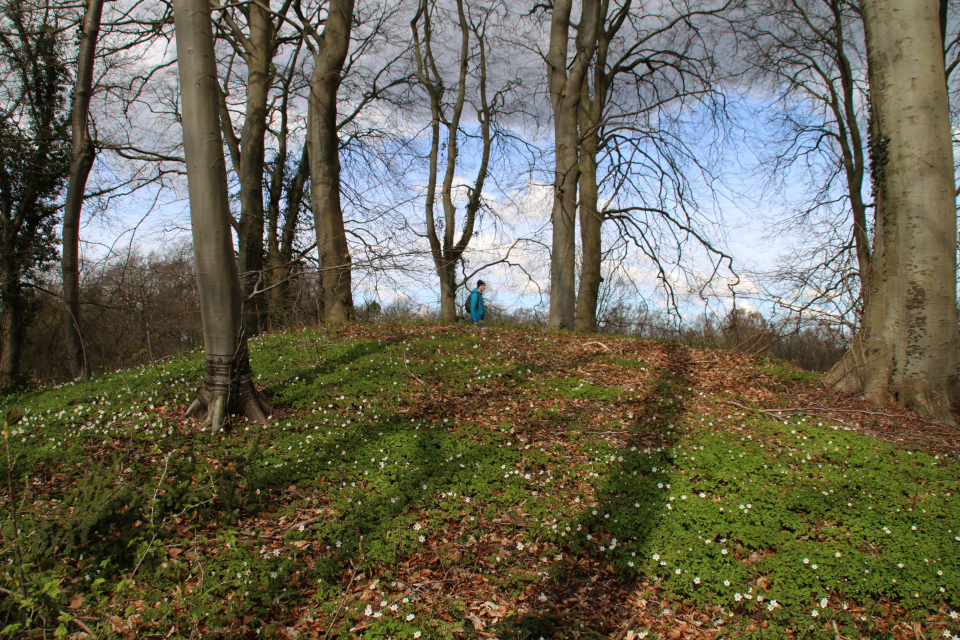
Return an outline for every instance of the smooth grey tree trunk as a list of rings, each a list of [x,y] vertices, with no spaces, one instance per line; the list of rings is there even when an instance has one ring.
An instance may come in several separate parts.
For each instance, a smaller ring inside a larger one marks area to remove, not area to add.
[[[253,386],[246,339],[241,313],[241,296],[231,229],[225,164],[219,117],[219,91],[208,0],[175,0],[174,5],[178,61],[180,75],[184,150],[186,156],[196,276],[200,302],[206,360],[206,374],[203,387],[186,414],[211,424],[214,431],[219,431],[226,413],[241,413],[250,419],[265,423],[269,407]]]
[[[554,197],[552,211],[551,288],[548,326],[554,329],[574,329],[576,308],[575,239],[577,191],[579,176],[578,150],[579,146],[578,113],[582,86],[596,47],[600,0],[582,0],[580,23],[576,39],[576,54],[568,69],[569,32],[571,25],[572,0],[557,0],[553,6],[547,67],[551,104],[554,117],[555,153]]]
[[[351,262],[344,224],[340,193],[339,137],[337,131],[337,96],[344,64],[349,47],[354,6],[353,0],[331,0],[322,36],[317,38],[313,49],[314,65],[308,109],[308,140],[311,171],[311,203],[315,226],[320,267],[318,300],[321,321],[332,324],[342,324],[354,318],[351,275]]]
[[[953,423],[951,404],[960,400],[958,378],[960,359],[956,287],[956,201],[952,143],[943,61],[939,13],[936,0],[865,0],[863,5],[872,107],[878,133],[873,143],[879,146],[881,166],[873,168],[879,194],[874,249],[866,308],[860,333],[843,360],[825,378],[843,389],[861,392],[870,400],[881,405],[891,401],[917,409],[941,421]]]
[[[599,116],[594,126],[592,117],[587,119],[587,126],[581,142],[580,153],[579,209],[581,244],[581,266],[579,286],[576,302],[576,330],[581,331],[597,331],[597,311],[600,287],[602,280],[602,240],[601,236],[603,216],[599,206],[597,176],[597,158],[599,143]]]
[[[597,331],[597,311],[602,275],[602,233],[603,214],[599,205],[597,171],[601,128],[613,75],[607,71],[607,56],[611,40],[622,25],[631,5],[629,1],[621,6],[615,20],[607,27],[608,0],[600,0],[596,33],[597,45],[592,65],[594,70],[591,78],[586,78],[581,85],[581,100],[578,107],[579,153],[579,212],[581,243],[581,263],[579,287],[577,291],[575,329],[582,331]]]
[[[102,16],[102,0],[88,0],[78,47],[77,74],[70,117],[71,129],[71,151],[68,186],[63,212],[62,231],[62,258],[61,265],[63,285],[64,327],[68,362],[72,378],[90,377],[90,365],[82,341],[79,271],[79,234],[80,220],[87,180],[95,158],[96,151],[89,132],[88,119],[96,45]]]

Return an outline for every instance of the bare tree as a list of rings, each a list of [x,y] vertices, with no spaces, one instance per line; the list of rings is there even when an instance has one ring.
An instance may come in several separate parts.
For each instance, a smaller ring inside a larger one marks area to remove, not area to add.
[[[960,334],[957,329],[956,195],[951,130],[944,69],[939,7],[936,0],[863,0],[871,100],[876,126],[877,163],[874,167],[879,203],[867,300],[861,330],[850,350],[826,378],[842,388],[860,392],[879,405],[894,401],[952,424],[952,403],[960,402]]]
[[[752,70],[752,80],[775,95],[765,133],[775,151],[763,161],[777,190],[783,187],[780,181],[805,175],[805,181],[814,186],[807,199],[784,226],[803,234],[803,239],[778,273],[779,279],[793,283],[794,296],[782,298],[783,305],[798,311],[838,305],[839,319],[854,326],[862,310],[871,261],[870,234],[872,205],[863,195],[868,179],[868,97],[864,79],[866,63],[859,5],[848,0],[765,0],[749,4],[747,14],[735,23],[746,49],[744,59]]]
[[[353,305],[351,283],[351,264],[341,204],[339,143],[337,109],[337,97],[350,44],[354,9],[354,0],[329,0],[322,32],[318,32],[312,25],[313,18],[305,16],[299,1],[295,4],[299,19],[308,36],[307,45],[313,57],[314,66],[308,103],[308,135],[307,142],[310,167],[310,194],[316,232],[320,271],[319,279],[320,287],[318,303],[321,309],[320,316],[323,321],[335,324],[344,323],[353,318]]]
[[[546,61],[550,98],[554,119],[555,166],[554,171],[554,197],[552,213],[551,280],[549,327],[556,329],[573,329],[575,325],[576,279],[575,275],[576,245],[575,237],[577,192],[580,171],[578,154],[580,139],[578,121],[584,83],[597,46],[597,33],[600,26],[601,0],[582,0],[580,19],[575,38],[573,60],[569,59],[572,0],[556,0],[552,6],[549,50]]]
[[[269,318],[271,322],[280,319],[288,310],[289,279],[295,259],[294,248],[299,222],[304,205],[310,165],[307,145],[303,147],[299,160],[291,163],[288,149],[290,134],[290,102],[295,89],[292,85],[301,49],[298,45],[288,64],[288,70],[281,83],[279,110],[280,125],[276,134],[277,152],[268,166],[269,183],[267,208],[266,272],[263,280],[269,301]]]
[[[426,231],[435,268],[440,280],[440,322],[453,322],[456,317],[457,267],[473,236],[482,202],[484,184],[487,178],[494,138],[492,121],[503,104],[504,93],[511,90],[514,82],[503,80],[503,88],[488,96],[488,28],[500,6],[465,5],[464,0],[457,0],[455,24],[459,33],[460,46],[456,59],[457,78],[454,82],[446,83],[440,70],[447,61],[443,60],[438,64],[434,39],[434,20],[437,13],[437,3],[422,0],[415,16],[411,22],[418,79],[428,97],[431,117],[429,159],[425,204]],[[462,120],[465,106],[475,112],[479,126],[479,160],[472,185],[462,185],[466,192],[461,232],[457,238],[456,176],[461,164],[458,160],[462,139],[465,135]],[[438,221],[435,214],[441,147],[445,154],[445,167],[439,192],[444,216]],[[444,98],[449,86],[454,94],[452,102]]]
[[[79,233],[80,219],[88,176],[93,165],[96,150],[87,125],[93,78],[93,68],[103,6],[102,0],[88,0],[83,20],[77,59],[77,71],[70,117],[71,135],[71,153],[68,186],[63,213],[62,238],[63,245],[61,266],[63,283],[64,325],[68,361],[73,378],[90,376],[90,366],[85,353],[81,336],[81,316],[79,270]]]
[[[235,134],[227,99],[229,77],[224,79],[224,89],[221,95],[221,121],[239,184],[240,216],[234,223],[238,245],[238,261],[244,298],[244,319],[248,336],[258,332],[268,313],[265,296],[253,296],[254,292],[265,287],[263,280],[265,252],[264,241],[265,213],[264,192],[265,156],[271,93],[277,77],[278,55],[282,46],[292,40],[300,41],[299,31],[284,36],[282,31],[292,0],[284,0],[280,7],[272,10],[270,3],[247,2],[223,6],[220,16],[221,38],[230,44],[234,55],[242,59],[246,72],[242,87],[244,106],[243,122],[239,137]],[[293,56],[283,80],[289,90],[290,73],[296,68],[297,56]]]
[[[662,3],[656,13],[646,14],[629,0],[620,3],[601,0],[596,52],[587,79],[582,86],[578,117],[579,135],[579,203],[582,257],[576,307],[576,329],[596,331],[598,297],[602,279],[602,223],[612,220],[621,236],[629,238],[657,266],[663,283],[669,288],[667,247],[657,239],[663,229],[680,244],[691,241],[701,245],[717,262],[731,260],[713,245],[697,220],[691,172],[709,173],[707,166],[685,141],[702,135],[701,129],[672,115],[684,111],[723,112],[716,61],[712,52],[718,44],[707,31],[707,21],[729,9],[732,2],[690,3],[685,0]],[[604,207],[598,202],[603,188],[608,199]],[[678,255],[684,251],[678,246],[672,250]],[[710,124],[720,127],[719,118]]]
[[[206,374],[203,387],[188,411],[219,431],[226,413],[241,413],[250,419],[265,423],[268,405],[253,385],[246,338],[241,315],[241,294],[232,242],[226,172],[219,118],[219,90],[208,0],[177,0],[174,5],[179,69],[181,77],[184,151],[186,155],[195,261],[206,356]]]

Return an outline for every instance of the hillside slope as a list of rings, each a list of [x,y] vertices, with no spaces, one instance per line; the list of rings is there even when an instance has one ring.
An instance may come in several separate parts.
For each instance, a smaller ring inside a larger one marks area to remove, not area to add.
[[[267,427],[241,421],[215,437],[182,416],[201,378],[202,357],[195,353],[150,367],[8,398],[10,475],[3,465],[0,629],[17,638],[56,630],[79,637],[561,638],[872,637],[916,638],[957,634],[960,603],[960,486],[957,431],[893,409],[880,411],[825,391],[810,372],[732,352],[616,337],[421,325],[384,325],[263,337],[251,342],[253,369],[279,409]]]

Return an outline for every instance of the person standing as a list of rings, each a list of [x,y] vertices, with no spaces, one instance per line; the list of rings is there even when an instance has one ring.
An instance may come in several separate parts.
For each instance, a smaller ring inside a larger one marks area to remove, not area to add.
[[[485,315],[485,309],[483,299],[483,294],[486,285],[483,280],[478,280],[476,288],[472,292],[468,303],[468,307],[471,321],[475,324],[483,322]]]

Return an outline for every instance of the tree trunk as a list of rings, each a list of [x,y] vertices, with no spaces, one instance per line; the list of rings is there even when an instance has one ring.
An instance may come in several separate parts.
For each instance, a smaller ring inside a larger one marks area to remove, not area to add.
[[[582,86],[596,47],[596,37],[599,19],[599,0],[583,0],[575,58],[568,71],[567,57],[571,19],[572,0],[556,0],[553,9],[549,51],[547,59],[551,104],[554,116],[555,158],[554,197],[552,212],[551,293],[548,325],[554,329],[574,329],[576,312],[575,241],[577,186],[579,177],[578,150],[580,141],[577,121]]]
[[[351,263],[345,231],[340,195],[339,139],[337,133],[337,96],[342,71],[349,45],[354,4],[353,0],[331,0],[328,17],[323,31],[322,44],[314,53],[314,66],[308,112],[308,139],[311,168],[311,201],[316,231],[320,268],[318,295],[321,321],[332,324],[341,324],[353,319],[354,311],[352,298]]]
[[[4,266],[4,272],[0,286],[0,294],[3,300],[2,325],[2,340],[3,352],[0,361],[0,389],[4,388],[14,382],[19,374],[24,334],[23,317],[23,304],[22,291],[15,265]]]
[[[602,215],[598,208],[597,157],[599,142],[599,132],[594,126],[583,134],[580,151],[580,177],[579,181],[580,197],[579,206],[581,241],[581,269],[579,287],[576,303],[576,330],[595,332],[597,328],[597,309],[600,285],[602,281],[601,271],[602,259],[601,231]]]
[[[457,289],[456,274],[455,267],[455,263],[438,270],[440,282],[440,321],[443,323],[455,323],[457,314],[456,293]]]
[[[482,193],[488,170],[492,144],[491,123],[497,105],[490,103],[487,92],[487,65],[485,27],[468,20],[463,0],[457,0],[458,24],[460,31],[460,44],[455,97],[451,104],[445,103],[446,84],[440,74],[433,48],[432,14],[428,0],[421,0],[419,8],[411,23],[418,80],[429,96],[431,111],[431,144],[429,154],[429,169],[425,202],[426,233],[441,287],[440,304],[440,322],[451,323],[456,322],[456,269],[472,239],[482,201]],[[454,202],[453,188],[457,175],[457,159],[459,154],[460,124],[467,99],[471,60],[477,60],[474,73],[478,75],[478,101],[474,102],[481,131],[482,147],[480,161],[473,187],[469,188],[460,237],[456,238],[457,208]],[[443,210],[442,239],[437,228],[437,220],[434,214],[441,146],[445,147],[446,165],[440,192]],[[477,53],[471,54],[471,33],[476,39]],[[445,131],[445,140],[441,140],[441,122]],[[423,32],[421,41],[421,19]]]
[[[250,419],[265,423],[269,407],[253,385],[241,310],[241,294],[233,248],[225,165],[219,118],[218,83],[208,0],[175,0],[174,6],[178,61],[181,88],[183,137],[187,168],[195,265],[206,356],[206,374],[203,386],[187,413],[211,424],[214,432],[219,430],[226,413],[241,413]]]
[[[872,108],[879,134],[873,143],[879,146],[879,157],[878,211],[868,296],[862,327],[851,349],[825,378],[844,389],[862,392],[869,400],[882,404],[892,401],[917,409],[942,421],[952,423],[951,403],[960,399],[958,380],[960,336],[957,329],[955,180],[937,0],[865,0],[863,4]]]
[[[102,11],[102,0],[88,0],[78,49],[77,74],[70,117],[72,150],[70,159],[68,189],[64,206],[62,229],[62,267],[65,337],[68,362],[72,378],[90,377],[90,364],[86,356],[82,339],[79,273],[79,228],[86,183],[95,158],[95,149],[89,133],[88,118],[96,44],[100,27]]]
[[[300,210],[303,200],[306,181],[309,176],[309,166],[308,145],[304,145],[296,174],[292,182],[288,182],[287,143],[289,134],[288,117],[288,107],[291,94],[291,85],[302,43],[302,39],[289,63],[288,73],[283,80],[280,113],[281,122],[277,140],[278,147],[271,178],[267,211],[267,269],[265,281],[269,289],[267,317],[272,326],[282,326],[289,312],[289,284],[287,280],[291,272],[292,249]],[[281,219],[281,201],[285,202]]]
[[[249,6],[249,35],[244,55],[248,71],[246,91],[246,108],[241,138],[239,176],[241,213],[238,226],[239,270],[242,275],[241,288],[244,296],[243,313],[246,335],[254,335],[260,331],[265,320],[266,305],[263,296],[250,296],[255,292],[264,288],[264,208],[263,187],[265,138],[267,129],[267,104],[273,75],[274,25],[272,16],[259,4],[252,2]]]
[[[576,302],[576,330],[597,331],[597,310],[600,285],[602,281],[601,271],[602,261],[602,242],[601,235],[603,215],[599,208],[597,171],[598,167],[597,157],[600,149],[602,120],[611,78],[606,74],[606,58],[610,41],[622,20],[617,20],[609,32],[606,28],[606,13],[609,7],[608,2],[602,0],[600,8],[597,48],[593,65],[594,69],[592,81],[594,95],[590,96],[591,82],[582,82],[578,119],[580,141],[579,160],[580,175],[579,179],[580,199],[579,204],[581,239],[581,265],[579,289]]]
[[[269,305],[271,322],[276,323],[286,316],[290,305],[289,295],[290,287],[287,281],[292,271],[290,264],[293,258],[293,247],[299,215],[305,193],[305,187],[309,174],[309,158],[306,145],[302,153],[297,173],[286,192],[282,220],[280,209],[280,192],[271,202],[267,263],[269,271],[265,282],[270,287],[269,298]]]
[[[564,110],[555,111],[555,171],[553,207],[551,215],[552,229],[551,258],[551,287],[548,326],[554,329],[575,328],[575,237],[577,186],[579,176],[578,155],[578,138],[575,111],[573,116]]]

